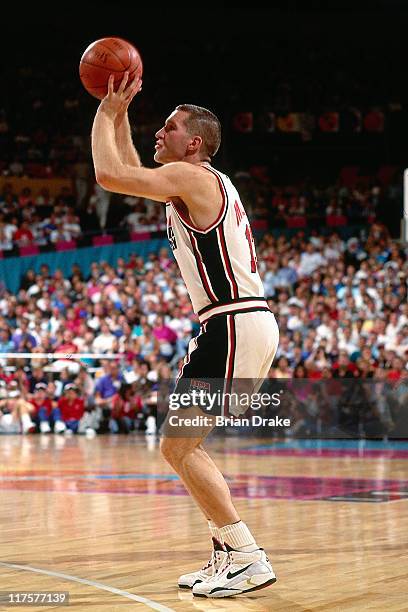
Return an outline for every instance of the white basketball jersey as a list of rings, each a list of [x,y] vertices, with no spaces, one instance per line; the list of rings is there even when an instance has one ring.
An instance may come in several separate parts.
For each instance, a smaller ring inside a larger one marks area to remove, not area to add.
[[[245,302],[245,298],[264,298],[263,285],[257,269],[256,250],[248,218],[237,191],[228,176],[210,167],[204,167],[217,177],[223,198],[222,207],[217,219],[205,229],[197,229],[189,219],[170,201],[166,203],[167,231],[170,244],[192,301],[194,312],[199,313],[206,308],[224,304]]]

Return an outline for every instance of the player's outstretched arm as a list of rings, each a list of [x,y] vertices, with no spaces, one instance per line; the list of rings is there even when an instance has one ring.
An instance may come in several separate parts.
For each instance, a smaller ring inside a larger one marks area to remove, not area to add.
[[[107,191],[144,197],[162,202],[168,201],[173,195],[189,199],[189,195],[193,188],[190,184],[194,181],[194,177],[189,178],[195,169],[192,165],[185,162],[176,162],[154,169],[133,166],[123,163],[119,153],[115,137],[114,118],[105,112],[101,104],[95,116],[92,132],[92,153],[97,183]]]
[[[173,196],[178,196],[188,201],[194,190],[197,179],[197,169],[191,164],[184,162],[176,162],[154,169],[145,168],[124,162],[121,156],[116,138],[115,121],[123,108],[123,104],[134,96],[137,85],[124,89],[119,88],[117,93],[113,92],[113,77],[109,79],[108,95],[102,100],[95,117],[92,132],[92,150],[96,179],[99,185],[109,191],[149,198],[158,201],[165,202]]]
[[[176,162],[154,169],[131,166],[122,162],[119,156],[115,141],[113,123],[105,114],[98,112],[94,120],[92,147],[96,178],[99,185],[108,191],[147,198],[164,203],[176,195],[188,201],[192,188],[190,184],[194,182],[194,177],[189,178],[194,168],[186,162]]]

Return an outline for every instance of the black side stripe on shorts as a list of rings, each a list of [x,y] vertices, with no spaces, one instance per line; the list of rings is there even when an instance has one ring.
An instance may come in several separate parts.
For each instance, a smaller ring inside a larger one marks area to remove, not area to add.
[[[184,379],[224,379],[227,368],[227,363],[229,352],[229,344],[227,322],[227,317],[212,320],[207,329],[207,323],[203,324],[201,333],[196,337],[195,350],[191,351],[186,359],[179,378],[180,382]],[[214,343],[214,338],[216,338],[216,346]]]
[[[223,403],[222,410],[224,416],[228,415],[230,403],[227,394],[231,393],[234,371],[236,348],[236,328],[234,315],[228,315],[226,316],[228,331],[228,356],[227,367],[225,377],[226,378],[225,385],[225,399]]]
[[[226,379],[232,380],[234,372],[235,357],[236,349],[236,331],[235,320],[234,315],[227,315],[228,335],[228,360],[226,374]]]

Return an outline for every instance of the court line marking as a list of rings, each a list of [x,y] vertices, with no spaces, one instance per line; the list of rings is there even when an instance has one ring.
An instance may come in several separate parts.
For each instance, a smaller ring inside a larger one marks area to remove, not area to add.
[[[147,598],[133,594],[129,592],[98,582],[90,580],[59,572],[37,568],[26,565],[22,565],[4,562],[0,562],[0,566],[12,569],[17,569],[46,575],[64,579],[69,581],[83,584],[116,594],[146,605],[150,608],[159,612],[176,612],[174,610]]]

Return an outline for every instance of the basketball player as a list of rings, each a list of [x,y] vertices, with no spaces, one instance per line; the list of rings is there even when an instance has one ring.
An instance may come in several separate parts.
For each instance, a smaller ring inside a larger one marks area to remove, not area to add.
[[[168,237],[201,325],[200,335],[191,340],[179,380],[210,378],[226,379],[239,378],[264,379],[267,374],[275,354],[278,342],[278,327],[264,297],[262,282],[258,273],[254,244],[249,223],[238,193],[228,177],[212,167],[210,162],[220,146],[220,123],[214,114],[203,108],[192,105],[180,105],[171,114],[157,133],[154,160],[161,166],[154,169],[143,168],[133,144],[127,114],[128,105],[141,87],[140,79],[126,87],[128,75],[126,74],[117,92],[113,92],[113,76],[110,77],[108,94],[101,102],[95,117],[92,133],[92,151],[97,181],[105,190],[153,199],[166,204]],[[266,554],[257,544],[250,530],[240,518],[232,502],[229,489],[221,473],[202,446],[205,434],[182,438],[164,435],[161,445],[162,455],[174,469],[207,519],[214,547],[210,561],[201,570],[179,577],[179,586],[193,589],[194,596],[225,597],[259,589],[275,582],[276,578]]]

